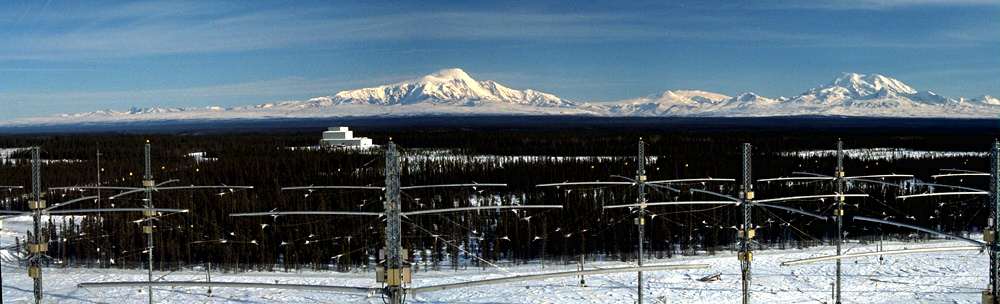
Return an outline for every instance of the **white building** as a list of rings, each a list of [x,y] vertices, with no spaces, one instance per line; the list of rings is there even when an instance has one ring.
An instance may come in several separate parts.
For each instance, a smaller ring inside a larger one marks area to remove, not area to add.
[[[340,127],[331,127],[326,131],[323,132],[323,136],[320,142],[320,147],[346,146],[353,147],[368,147],[373,145],[371,138],[361,137],[353,137],[353,131],[350,131],[348,127]]]

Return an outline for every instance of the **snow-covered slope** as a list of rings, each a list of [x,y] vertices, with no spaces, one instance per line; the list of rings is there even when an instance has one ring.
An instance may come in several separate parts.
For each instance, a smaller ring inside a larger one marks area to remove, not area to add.
[[[1000,116],[1000,100],[989,95],[972,99],[945,97],[929,91],[920,91],[899,80],[878,74],[845,73],[826,84],[805,91],[797,96],[770,98],[750,92],[733,96],[698,90],[670,90],[648,96],[614,102],[575,102],[551,94],[530,89],[513,89],[491,80],[476,80],[460,68],[442,70],[419,78],[388,85],[342,91],[330,96],[317,97],[302,101],[286,101],[228,108],[215,107],[193,108],[135,108],[125,111],[105,110],[4,122],[0,124],[15,125],[131,121],[223,119],[296,118],[366,116],[470,115],[579,115],[602,116],[724,116],[728,117],[814,115],[884,117],[937,117],[980,118]]]
[[[472,106],[491,103],[526,105],[542,107],[575,107],[576,103],[562,99],[552,94],[531,90],[517,90],[509,88],[493,81],[478,81],[469,76],[465,71],[455,68],[442,70],[415,80],[407,81],[395,84],[340,92],[328,99],[331,105],[353,104],[386,105],[430,103],[461,106]]]
[[[731,97],[721,94],[710,92],[694,90],[669,90],[662,93],[640,98],[624,101],[614,104],[607,105],[607,111],[612,114],[623,115],[646,116],[689,115],[694,114],[704,109],[719,105],[725,101],[731,99]]]
[[[843,268],[844,303],[882,303],[886,304],[931,303],[981,303],[981,291],[988,283],[989,256],[974,250],[904,255],[874,255],[844,261]],[[636,275],[632,273],[585,276],[586,286],[580,286],[581,277],[568,277],[418,293],[407,298],[408,303],[531,303],[630,304],[636,302]],[[699,250],[698,255],[646,260],[647,265],[678,264],[706,264],[709,268],[646,272],[644,292],[647,303],[681,303],[704,304],[738,303],[741,295],[740,265],[735,252],[721,251],[711,255]],[[834,261],[794,266],[781,266],[781,262],[830,255],[836,250],[828,245],[801,249],[768,249],[755,251],[752,301],[756,303],[789,304],[796,303],[832,303],[830,285],[834,278]],[[77,285],[83,282],[143,281],[147,275],[144,270],[132,268],[112,268],[45,267],[45,303],[145,303],[148,295],[143,288],[132,287],[95,289],[81,289]],[[156,303],[349,303],[382,304],[384,299],[377,293],[362,295],[323,291],[235,288],[174,287],[158,287],[153,290]],[[274,271],[224,272],[212,271],[211,282],[306,284],[380,289],[373,272],[295,271],[290,272]],[[501,263],[497,266],[433,270],[425,266],[413,275],[413,286],[420,287],[516,276],[577,270],[578,264],[550,263],[543,268],[538,263],[524,264]],[[3,297],[10,303],[33,303],[32,282],[25,270],[14,261],[5,262]],[[158,271],[153,275],[165,281],[208,281],[206,269],[199,268]],[[882,250],[889,250],[969,246],[962,241],[934,241],[910,242],[884,241]],[[590,269],[621,267],[629,265],[609,259],[605,261],[587,261],[584,267]],[[850,242],[850,253],[878,252],[878,245]],[[703,282],[698,279],[719,274],[719,281]],[[599,254],[589,258],[604,259]]]

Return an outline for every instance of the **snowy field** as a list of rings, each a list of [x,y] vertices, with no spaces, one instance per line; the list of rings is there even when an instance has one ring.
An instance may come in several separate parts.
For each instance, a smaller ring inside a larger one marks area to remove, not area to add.
[[[880,264],[878,255],[845,262],[844,303],[980,303],[980,291],[987,283],[988,256],[975,251],[888,256]],[[635,274],[626,273],[586,277],[587,287],[580,287],[577,277],[425,293],[406,298],[409,303],[633,303],[635,299]],[[783,261],[831,254],[831,247],[819,247],[806,250],[758,250],[754,263],[753,300],[758,303],[811,303],[830,302],[834,265],[831,261],[814,265],[778,266]],[[672,271],[647,273],[646,303],[738,303],[740,289],[739,264],[733,253],[714,256],[687,257],[649,261],[645,264],[705,263],[712,266],[708,269]],[[75,284],[83,282],[127,280],[132,281],[146,280],[146,274],[143,270],[65,269],[45,269],[46,303],[139,303],[147,300],[144,288],[78,289]],[[154,288],[155,299],[161,303],[383,303],[377,293],[366,296],[308,291],[215,288],[210,297],[206,288],[164,288]],[[340,285],[347,286],[376,287],[372,273],[301,272],[297,273],[272,272],[268,273],[211,274],[213,281]],[[502,269],[496,268],[419,272],[415,274],[414,286],[425,286],[521,274],[576,269],[575,265],[546,266],[543,270],[536,264]],[[24,270],[7,261],[3,266],[3,295],[7,303],[27,303],[31,298],[31,282]],[[191,270],[171,273],[159,272],[154,276],[166,280],[206,280],[205,271]],[[961,246],[962,242],[934,241],[927,243],[885,243],[885,250],[924,247]],[[848,244],[845,248],[852,253],[875,250],[873,245]],[[721,274],[722,281],[705,283],[697,280],[711,274]],[[621,265],[613,262],[587,264],[588,268]]]

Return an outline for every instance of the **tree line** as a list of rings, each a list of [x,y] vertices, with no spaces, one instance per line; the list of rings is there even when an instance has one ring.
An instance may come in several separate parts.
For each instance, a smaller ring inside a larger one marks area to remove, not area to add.
[[[800,170],[832,175],[835,159],[782,156],[778,152],[833,148],[835,135],[784,135],[729,132],[722,133],[583,130],[389,130],[375,129],[357,131],[383,144],[390,136],[401,146],[404,159],[401,183],[407,185],[477,182],[509,184],[504,188],[414,190],[403,192],[403,211],[482,205],[541,204],[563,205],[563,209],[499,210],[404,217],[403,245],[412,250],[411,261],[422,267],[457,267],[489,263],[570,262],[579,258],[632,260],[637,251],[634,209],[602,209],[608,205],[635,203],[635,189],[620,186],[543,189],[536,184],[569,181],[609,181],[612,175],[634,176],[636,144],[640,136],[647,144],[649,179],[704,177],[736,178],[741,176],[740,143],[753,142],[754,179],[781,176]],[[187,209],[191,212],[163,216],[156,221],[155,263],[159,269],[174,269],[209,263],[234,270],[348,269],[373,265],[383,244],[382,220],[376,217],[324,216],[230,217],[232,213],[270,211],[381,211],[383,198],[380,191],[280,191],[280,187],[316,185],[383,185],[383,155],[380,149],[297,149],[317,144],[318,132],[274,134],[33,135],[0,137],[0,147],[42,146],[44,187],[97,185],[97,151],[100,150],[101,185],[141,187],[143,167],[142,144],[151,140],[154,180],[179,179],[175,185],[249,185],[254,190],[216,191],[194,190],[155,192],[153,202],[158,207]],[[145,238],[138,223],[142,213],[103,213],[51,219],[46,234],[50,242],[50,254],[60,266],[138,268],[144,261]],[[731,206],[652,206],[645,242],[650,256],[665,257],[681,254],[709,254],[733,248],[741,212]],[[849,202],[848,214],[878,217],[958,233],[977,231],[986,221],[983,197],[895,200],[904,190],[878,185],[851,183],[851,192],[868,194],[872,197]],[[761,248],[787,248],[828,243],[836,234],[829,222],[776,210],[756,209],[754,215]],[[986,169],[989,160],[979,157],[946,157],[937,159],[847,160],[847,174],[910,173],[926,180],[940,168]],[[983,143],[975,146],[963,140],[903,135],[845,137],[848,147],[899,147],[934,150],[987,148],[989,141],[977,135],[967,135]],[[758,198],[833,193],[832,182],[755,184]],[[735,195],[739,188],[733,183],[679,184],[680,193],[650,189],[650,201],[678,201],[715,199],[686,190],[695,188]],[[870,240],[876,237],[914,238],[909,230],[859,223],[847,223],[848,237]],[[0,184],[30,186],[30,166],[26,161],[0,164]],[[80,203],[72,208],[142,207],[142,194],[109,199],[116,192],[107,189],[100,200]],[[1,196],[6,210],[27,210],[26,190],[11,190]],[[811,212],[831,215],[831,200],[788,203]],[[97,193],[93,192],[45,191],[50,204]],[[986,179],[952,181],[966,186],[985,188]],[[210,160],[198,162],[188,154],[203,151]],[[28,159],[28,151],[13,154],[15,159]]]

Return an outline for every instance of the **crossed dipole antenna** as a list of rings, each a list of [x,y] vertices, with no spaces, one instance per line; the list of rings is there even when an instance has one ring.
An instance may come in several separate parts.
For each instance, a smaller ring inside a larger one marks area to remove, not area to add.
[[[739,188],[739,197],[702,189],[692,188],[688,190],[691,194],[702,194],[714,197],[717,200],[704,200],[661,202],[645,202],[644,186],[681,193],[681,190],[667,185],[695,182],[701,183],[714,182],[735,182],[735,179],[719,178],[698,178],[651,181],[647,181],[644,175],[644,162],[640,161],[640,168],[636,179],[628,179],[630,182],[572,182],[538,185],[546,187],[556,187],[586,185],[624,185],[637,187],[639,191],[639,202],[635,204],[611,205],[603,209],[628,208],[637,210],[637,221],[641,235],[643,219],[647,207],[681,205],[729,205],[742,208],[742,225],[738,228],[739,247],[738,258],[741,265],[742,303],[750,303],[751,274],[753,257],[752,250],[753,239],[756,237],[755,226],[752,221],[752,207],[760,207],[781,210],[826,219],[827,217],[793,208],[772,204],[782,202],[844,197],[866,197],[866,194],[836,194],[782,197],[757,200],[754,194],[752,176],[752,145],[746,142],[742,147],[742,183]],[[826,177],[793,177],[787,179],[798,180],[829,179]],[[639,273],[639,299],[642,300],[642,277]],[[642,241],[640,236],[640,264],[642,253]],[[644,150],[640,148],[640,160]],[[876,176],[866,176],[871,178]]]
[[[504,209],[528,209],[561,208],[563,206],[537,205],[489,206],[478,206],[401,212],[400,191],[407,190],[442,188],[471,188],[506,187],[506,184],[492,183],[476,183],[404,186],[399,186],[399,158],[394,144],[390,142],[386,150],[385,186],[316,186],[284,187],[281,191],[352,190],[363,190],[383,192],[385,199],[383,212],[327,211],[277,211],[229,214],[233,217],[318,215],[346,216],[386,217],[386,234],[385,265],[377,274],[377,281],[386,285],[380,290],[390,303],[402,303],[405,295],[404,283],[410,283],[411,273],[410,268],[402,265],[406,254],[401,245],[401,217],[425,214]],[[253,288],[266,288],[327,291],[356,294],[368,294],[379,290],[362,287],[298,284],[285,284],[226,282],[164,281],[150,283],[151,286],[163,286],[186,287],[192,286],[209,287]],[[108,283],[83,283],[79,287],[124,287],[141,286],[145,284],[140,282],[110,282]],[[455,288],[452,286],[439,286],[434,290]],[[418,291],[411,288],[410,293]]]
[[[138,282],[143,286],[147,287],[148,302],[152,304],[154,300],[152,287],[155,286],[153,277],[154,259],[154,244],[155,221],[169,215],[189,212],[189,209],[161,208],[155,208],[152,195],[156,192],[182,190],[199,190],[220,189],[226,191],[234,192],[239,189],[253,189],[253,186],[230,186],[226,185],[216,186],[166,186],[180,180],[172,179],[158,183],[153,179],[151,161],[151,143],[147,140],[144,147],[144,173],[141,187],[126,187],[98,185],[94,186],[49,187],[49,191],[97,191],[99,195],[87,196],[56,204],[46,208],[44,201],[40,202],[42,206],[41,212],[48,214],[133,213],[141,212],[144,218],[133,222],[141,225],[146,238],[147,244],[145,251],[147,255],[148,273],[147,282]],[[106,199],[113,200],[126,196],[144,193],[143,204],[142,208],[99,208],[59,210],[53,211],[52,209],[64,207],[81,202],[90,201],[97,201],[101,198],[99,194],[102,190],[122,191]],[[93,287],[106,287],[105,283],[81,283],[80,286]]]
[[[867,197],[867,194],[844,194],[842,190],[835,194],[796,196],[761,199],[755,199],[752,176],[752,145],[748,143],[742,144],[742,183],[739,188],[739,197],[702,189],[692,188],[688,190],[692,194],[702,194],[714,197],[716,200],[677,201],[665,202],[647,202],[645,198],[645,186],[681,193],[681,190],[667,185],[696,182],[700,183],[715,182],[735,182],[735,179],[719,178],[700,178],[648,181],[644,174],[644,145],[640,139],[639,166],[636,179],[614,176],[628,180],[628,182],[569,182],[539,185],[539,187],[553,187],[599,185],[620,185],[636,187],[639,192],[638,203],[604,206],[603,209],[628,208],[637,210],[637,222],[640,235],[639,247],[640,253],[639,262],[641,266],[643,220],[647,207],[686,205],[729,205],[742,208],[742,224],[738,230],[739,244],[740,249],[738,255],[741,266],[742,296],[742,303],[750,303],[752,252],[752,245],[756,235],[755,226],[752,222],[752,207],[759,207],[782,210],[790,212],[825,219],[829,217],[772,203],[833,198],[843,199],[849,197]],[[834,180],[834,178],[825,176],[797,177],[766,179],[760,181],[797,180]],[[897,177],[902,175],[869,175],[865,176],[849,177],[857,179]],[[642,302],[642,277],[640,272],[638,276],[639,281],[638,298]]]
[[[625,204],[604,206],[603,209],[629,208],[635,210],[636,217],[634,222],[637,227],[638,237],[638,244],[637,267],[633,268],[637,275],[637,295],[638,303],[643,303],[643,270],[659,270],[657,269],[648,269],[643,265],[645,221],[647,207],[656,206],[706,204],[733,204],[728,201],[702,201],[680,202],[648,202],[646,195],[646,186],[658,190],[664,190],[676,192],[682,191],[670,185],[674,184],[720,182],[734,182],[734,179],[708,177],[704,178],[692,178],[665,180],[648,180],[646,173],[646,167],[645,143],[640,137],[637,152],[637,169],[634,178],[617,175],[610,176],[624,181],[605,181],[571,182],[540,184],[535,187],[556,188],[582,186],[623,186],[633,188],[637,191],[637,202],[633,204]],[[709,265],[694,264],[690,265],[669,265],[673,266],[687,266],[682,269],[692,269],[707,268]],[[714,192],[702,190],[702,191],[719,195],[728,198],[732,197]]]
[[[398,209],[399,195],[397,190],[408,190],[438,188],[469,187],[506,187],[506,184],[448,184],[442,185],[398,186],[399,173],[397,156],[394,144],[390,143],[386,152],[386,187],[356,186],[316,186],[283,188],[283,190],[351,189],[358,190],[371,190],[384,191],[386,195],[386,212],[379,213],[361,212],[283,212],[277,211],[257,213],[231,214],[234,216],[271,216],[297,214],[324,214],[370,216],[387,216],[386,234],[387,242],[394,237],[398,239],[399,234],[398,221],[393,219],[394,215],[393,209]],[[528,275],[519,275],[492,279],[410,288],[408,292],[413,294],[463,288],[564,277],[630,272],[643,269],[653,271],[704,268],[708,265],[658,265],[642,267],[640,263],[640,267],[613,267],[598,269],[559,272]],[[562,209],[563,205],[515,205],[513,206],[484,206],[466,207],[398,212],[399,216],[408,216],[424,214],[482,210],[511,209]],[[385,282],[388,288],[383,288],[383,294],[388,297],[389,303],[402,303],[402,295],[404,291],[397,280],[391,267],[395,265],[392,261],[395,257],[391,254],[398,245],[387,243],[386,272]],[[599,184],[629,184],[625,182],[609,182]],[[407,280],[401,283],[411,283]]]
[[[399,242],[401,238],[400,231],[401,217],[419,215],[469,211],[511,209],[561,209],[562,205],[521,205],[499,206],[479,206],[410,211],[404,212],[400,211],[400,191],[407,190],[442,188],[451,188],[506,187],[506,184],[494,183],[476,183],[408,186],[399,186],[399,160],[395,145],[390,142],[386,148],[385,186],[306,186],[281,188],[285,191],[348,190],[367,190],[384,192],[384,212],[326,211],[276,211],[229,214],[234,217],[307,215],[318,215],[386,217],[386,236],[385,265],[376,274],[378,283],[385,283],[383,288],[300,284],[174,281],[162,281],[149,283],[131,282],[85,283],[79,287],[128,287],[149,285],[156,286],[258,288],[329,291],[334,292],[365,295],[375,292],[381,292],[388,303],[402,303],[405,299],[405,295],[462,288],[565,277],[632,272],[639,270],[657,271],[708,268],[707,264],[677,265],[653,265],[638,267],[610,267],[595,269],[523,275],[438,285],[404,288],[404,283],[411,284],[411,274],[409,268],[402,266],[405,253]]]
[[[838,141],[838,164],[833,176],[807,172],[793,172],[798,176],[761,179],[756,182],[787,181],[791,182],[814,181],[826,181],[835,183],[836,191],[832,194],[809,195],[761,199],[755,200],[750,180],[749,144],[744,144],[744,181],[738,198],[733,196],[700,189],[689,189],[693,193],[701,193],[724,199],[715,201],[666,202],[646,202],[645,195],[645,186],[660,190],[681,191],[669,185],[693,182],[734,182],[734,179],[705,178],[647,181],[645,175],[644,147],[640,140],[640,168],[635,179],[615,176],[628,182],[570,182],[536,185],[540,187],[562,187],[596,185],[616,185],[636,187],[640,193],[637,204],[605,206],[604,209],[623,208],[639,208],[637,222],[641,224],[647,207],[654,206],[710,204],[742,206],[745,212],[740,255],[744,270],[744,302],[749,302],[749,263],[753,259],[748,248],[754,233],[747,210],[753,206],[776,209],[824,220],[837,220],[837,255],[783,262],[782,267],[834,260],[839,264],[842,259],[878,255],[902,254],[991,249],[991,265],[990,292],[995,295],[997,272],[995,265],[1000,249],[996,248],[996,220],[991,221],[991,229],[986,231],[986,242],[966,238],[922,227],[881,219],[859,216],[850,216],[853,220],[901,227],[970,243],[975,246],[940,247],[844,254],[839,250],[842,242],[844,213],[844,201],[848,198],[867,197],[867,194],[846,194],[847,182],[861,182],[900,187],[900,184],[885,182],[891,178],[914,178],[905,174],[890,174],[847,176],[844,172],[842,143]],[[994,143],[991,173],[956,169],[942,169],[943,174],[933,175],[935,179],[962,176],[992,176],[990,191],[946,184],[913,182],[914,185],[929,187],[931,192],[896,196],[901,200],[917,197],[965,195],[992,195],[994,202],[991,211],[991,220],[997,216],[996,208],[1000,203],[997,193],[1000,188],[997,178],[997,156],[1000,152],[1000,144]],[[686,269],[703,268],[708,265],[679,265],[643,266],[638,267],[628,267],[523,276],[413,288],[407,291],[414,293],[565,276],[650,270]],[[101,284],[118,287],[131,286],[202,286],[260,288],[278,288],[356,293],[367,293],[375,290],[371,288],[312,285],[244,283],[164,282],[110,282]],[[398,183],[398,158],[395,167],[389,164],[390,157],[387,152],[386,187],[358,186],[322,186],[288,187],[281,190],[297,190],[348,189],[382,191],[386,193],[386,204],[399,206],[398,191],[425,188],[460,187],[484,187],[499,186],[503,184],[461,184],[400,187]],[[330,215],[343,215],[387,217],[387,230],[391,223],[391,212],[307,211],[273,211],[267,212],[230,214],[233,216]],[[819,214],[796,208],[774,204],[781,202],[824,200],[830,198],[836,199],[836,208],[832,216]],[[544,206],[484,206],[398,212],[399,216],[436,213],[496,209],[558,208],[563,206]],[[396,291],[385,287],[381,290],[400,302],[404,291],[401,284]],[[840,270],[838,266],[836,299],[840,301]],[[957,191],[933,192],[935,187],[952,189]],[[395,145],[389,145],[395,159]],[[641,260],[642,241],[640,237],[640,256]],[[395,176],[395,183],[389,180],[391,176]],[[642,281],[640,273],[640,302]],[[398,281],[402,282],[402,271]],[[400,297],[391,296],[397,293]],[[394,173],[389,168],[394,167]]]
[[[174,209],[139,208],[109,208],[87,209],[61,210],[56,209],[80,202],[96,200],[98,196],[87,196],[66,201],[48,206],[46,199],[47,193],[42,191],[41,176],[41,167],[42,163],[40,157],[41,149],[34,146],[31,150],[32,181],[31,194],[28,203],[29,211],[0,211],[4,218],[28,215],[32,216],[32,236],[27,247],[28,255],[26,259],[28,263],[28,275],[33,279],[33,295],[36,303],[40,303],[43,298],[43,275],[41,265],[52,257],[46,255],[49,241],[43,238],[42,227],[43,223],[42,216],[50,215],[95,213],[106,212],[141,212],[153,214],[186,212],[188,210]],[[24,189],[19,186],[2,186],[6,189]],[[50,188],[50,190],[57,190],[60,188]]]
[[[836,193],[829,195],[817,195],[793,197],[784,199],[758,200],[757,204],[793,200],[806,200],[835,198],[835,207],[833,216],[828,216],[788,207],[777,208],[786,211],[819,219],[836,221],[837,230],[836,241],[836,255],[782,262],[781,266],[793,266],[833,260],[836,262],[836,276],[834,284],[834,303],[842,303],[842,277],[841,260],[875,255],[885,255],[974,250],[982,250],[987,246],[986,242],[971,239],[923,227],[881,219],[856,215],[849,217],[853,220],[876,224],[889,225],[936,235],[973,244],[973,246],[962,246],[910,249],[849,254],[843,254],[842,249],[843,224],[845,217],[844,207],[846,199],[852,197],[867,197],[867,194],[847,194],[847,182],[856,182],[878,184],[892,187],[903,188],[899,183],[886,182],[885,179],[913,179],[914,175],[904,174],[883,174],[852,176],[846,176],[844,168],[844,160],[843,141],[837,140],[837,165],[833,176],[808,172],[792,172],[799,176],[762,179],[757,182],[768,182],[783,181],[788,182],[825,181],[834,183]],[[939,187],[954,190],[945,192],[931,192],[896,196],[897,200],[920,197],[969,195],[990,195],[989,191],[947,184],[912,182],[916,186]],[[934,179],[961,176],[990,176],[990,173],[955,169],[943,169],[944,174],[933,175]],[[769,207],[779,207],[774,204]]]
[[[403,265],[409,252],[402,248],[402,217],[420,215],[483,210],[512,209],[543,209],[562,208],[562,206],[542,205],[481,206],[461,207],[403,212],[401,206],[401,191],[410,190],[450,188],[474,188],[507,187],[502,183],[471,183],[400,186],[400,158],[394,143],[390,141],[385,149],[385,183],[383,187],[367,186],[306,186],[281,188],[285,191],[346,190],[362,190],[384,192],[383,212],[320,211],[278,211],[230,214],[235,217],[297,215],[327,215],[385,217],[385,234],[384,265],[376,271],[376,281],[383,284],[382,293],[385,300],[389,303],[397,304],[405,301],[405,285],[412,283],[412,271],[409,265]],[[360,289],[359,291],[367,293],[368,289]]]

